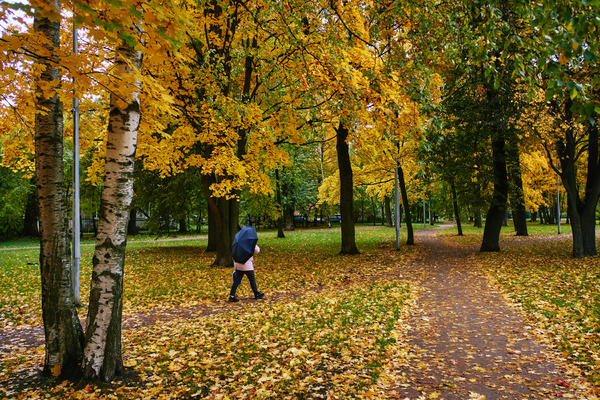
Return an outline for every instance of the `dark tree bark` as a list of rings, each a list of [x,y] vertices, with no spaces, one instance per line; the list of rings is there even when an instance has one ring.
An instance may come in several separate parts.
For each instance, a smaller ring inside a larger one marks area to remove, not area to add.
[[[513,219],[514,227],[516,232],[516,236],[528,236],[527,225],[525,202],[521,172],[521,168],[516,140],[512,140],[507,150],[509,162],[507,166],[510,179],[509,189],[510,188]]]
[[[216,244],[216,235],[217,237],[216,228],[216,223],[213,212],[210,206],[208,206],[207,209],[208,236],[208,241],[207,245],[206,252],[216,252],[217,245]]]
[[[480,211],[478,208],[474,217],[474,227],[478,228],[482,228],[483,226],[482,216]]]
[[[548,223],[547,218],[548,218],[545,212],[545,207],[544,205],[540,205],[539,210],[540,224],[546,224]]]
[[[41,58],[37,62],[43,70],[38,81],[35,82],[35,155],[38,207],[40,219],[40,259],[42,316],[44,325],[45,341],[45,358],[43,370],[45,374],[67,378],[72,377],[78,370],[83,354],[84,337],[75,306],[71,282],[70,253],[65,198],[63,189],[64,183],[63,156],[63,105],[58,95],[48,91],[46,87],[60,80],[60,72],[54,60]],[[60,17],[53,22],[47,18],[35,18],[33,28],[48,40],[47,49],[52,56],[60,47]],[[60,13],[60,2],[51,1],[57,13]]]
[[[231,215],[230,205],[230,201],[223,197],[213,197],[210,186],[216,181],[214,175],[202,175],[203,188],[209,210],[209,233],[214,232],[213,238],[215,247],[215,259],[210,266],[227,267],[233,266],[233,261],[231,247],[236,230],[231,235],[231,223],[230,219]],[[214,221],[214,230],[213,232],[210,225],[211,219],[211,215]],[[237,220],[234,221],[237,227]]]
[[[31,178],[31,183],[27,198],[27,203],[26,203],[23,227],[21,234],[21,236],[26,237],[39,237],[39,233],[38,224],[39,213],[37,201],[37,197],[35,181],[35,177]]]
[[[453,182],[452,181],[451,186],[453,198],[453,205],[459,236],[463,236],[462,227],[460,218],[460,214],[458,205],[458,201],[455,183]]]
[[[386,196],[384,200],[385,208],[385,218],[386,226],[389,227],[393,227],[392,219],[391,204],[391,200],[389,196]]]
[[[127,231],[128,235],[137,235],[139,232],[137,226],[137,214],[135,208],[132,208],[130,211],[128,224]]]
[[[480,252],[485,252],[500,251],[499,240],[500,233],[506,212],[506,204],[508,192],[508,182],[506,162],[505,140],[501,133],[497,133],[492,142],[493,169],[494,175],[494,188],[492,202],[487,214],[482,243],[480,248]]]
[[[179,226],[179,230],[178,233],[188,233],[187,221],[185,218],[181,218],[178,222]]]
[[[560,176],[567,193],[567,211],[571,225],[573,237],[573,257],[580,258],[597,254],[595,238],[595,227],[596,221],[595,212],[600,194],[599,137],[597,124],[588,125],[588,150],[587,173],[583,198],[580,197],[577,181],[577,172],[575,168],[577,157],[576,139],[571,125],[572,119],[571,104],[568,100],[565,105],[565,120],[570,124],[565,133],[565,144],[561,139],[557,144],[561,168]]]
[[[286,206],[284,210],[284,230],[287,231],[294,231],[295,228],[294,223],[294,208],[290,206]]]
[[[359,254],[355,240],[355,225],[353,207],[353,176],[347,140],[349,132],[346,126],[341,122],[336,130],[337,134],[336,141],[336,148],[337,152],[340,184],[340,203],[341,225],[341,237],[342,241],[340,254]]]
[[[537,212],[533,212],[532,211],[531,216],[530,222],[537,222]]]
[[[281,194],[281,190],[280,186],[281,186],[279,178],[279,169],[275,169],[276,185],[276,189],[277,201],[281,211],[279,216],[277,220],[278,233],[277,236],[279,238],[285,238],[284,230],[283,227],[284,223],[283,218],[283,208]]]
[[[407,228],[407,238],[406,245],[414,245],[414,234],[411,217],[410,210],[410,205],[406,189],[405,179],[402,167],[398,164],[397,168],[398,172],[398,177],[401,194],[403,205],[405,212],[405,220]]]

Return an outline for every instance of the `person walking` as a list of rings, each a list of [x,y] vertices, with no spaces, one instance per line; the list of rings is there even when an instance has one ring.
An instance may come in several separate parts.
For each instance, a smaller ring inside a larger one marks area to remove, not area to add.
[[[234,264],[233,279],[229,300],[231,302],[238,302],[239,300],[236,296],[236,291],[242,280],[245,274],[247,276],[250,282],[251,287],[254,293],[255,299],[259,300],[264,297],[264,293],[258,291],[256,282],[255,278],[254,267],[254,257],[252,256],[244,263],[239,263],[234,260]],[[260,251],[259,245],[255,245],[254,254],[258,254]]]

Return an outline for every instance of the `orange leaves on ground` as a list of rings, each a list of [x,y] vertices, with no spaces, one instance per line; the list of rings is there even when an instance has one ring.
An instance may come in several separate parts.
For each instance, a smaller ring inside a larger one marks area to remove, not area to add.
[[[571,240],[565,240],[510,248],[499,254],[486,254],[483,261],[491,275],[504,287],[508,294],[528,312],[533,315],[550,334],[563,355],[584,371],[585,376],[596,385],[600,385],[600,319],[600,260],[596,258],[574,259],[570,257]]]

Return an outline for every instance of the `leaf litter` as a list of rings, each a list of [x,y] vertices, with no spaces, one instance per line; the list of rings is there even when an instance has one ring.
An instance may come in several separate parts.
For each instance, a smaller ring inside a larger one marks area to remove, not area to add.
[[[589,373],[599,362],[586,370],[557,344],[556,334],[539,323],[537,310],[524,315],[516,300],[512,300],[508,276],[517,276],[506,271],[497,274],[502,288],[493,278],[505,252],[495,255],[461,257],[462,268],[446,268],[458,259],[451,253],[428,254],[425,236],[418,236],[422,246],[394,251],[389,229],[360,233],[367,242],[361,255],[352,258],[331,255],[330,247],[338,245],[334,236],[322,247],[312,246],[310,251],[299,251],[295,244],[278,247],[267,239],[264,244],[271,254],[258,259],[257,280],[271,298],[264,302],[251,302],[249,289],[242,288],[240,304],[227,304],[223,299],[228,290],[230,270],[201,267],[208,259],[195,247],[142,248],[134,253],[127,290],[132,292],[126,302],[131,324],[123,337],[123,353],[127,374],[122,380],[108,384],[44,380],[38,375],[43,363],[43,345],[0,355],[0,393],[13,398],[63,397],[68,398],[208,398],[218,399],[305,398],[484,399],[525,397],[596,399],[594,382]],[[150,270],[168,275],[168,265],[182,269],[187,276],[178,285],[175,279],[147,288],[154,282],[138,278]],[[323,234],[315,234],[314,240],[323,239]]]

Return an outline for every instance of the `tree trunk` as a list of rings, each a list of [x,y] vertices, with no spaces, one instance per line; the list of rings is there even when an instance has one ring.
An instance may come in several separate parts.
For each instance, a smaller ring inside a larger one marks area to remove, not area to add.
[[[479,208],[477,208],[476,211],[476,213],[474,217],[474,227],[478,228],[482,228],[483,227],[482,216]]]
[[[214,214],[210,206],[208,206],[207,209],[208,236],[208,241],[207,245],[206,252],[216,252],[217,245],[216,244],[216,235],[217,237],[216,228],[216,223],[215,219]],[[208,196],[207,198],[207,205],[208,203]]]
[[[137,215],[136,211],[133,207],[130,211],[127,230],[127,234],[130,235],[137,235],[139,232],[137,226]]]
[[[230,214],[230,202],[224,197],[212,197],[211,186],[215,180],[213,175],[202,175],[203,188],[209,209],[209,216],[211,213],[214,221],[214,233],[213,237],[216,251],[215,259],[211,265],[212,266],[229,267],[233,266],[233,261],[231,247],[233,240],[230,231],[231,227]],[[209,232],[211,228],[209,224]],[[234,230],[233,236],[236,234]]]
[[[36,188],[35,181],[35,177],[31,179],[31,183],[28,190],[27,201],[25,209],[23,228],[20,236],[27,237],[39,237],[38,221],[39,215],[37,200]]]
[[[585,184],[584,199],[580,198],[575,166],[576,155],[575,140],[572,127],[568,127],[566,134],[566,146],[561,140],[558,144],[560,162],[562,171],[560,175],[567,194],[568,214],[571,224],[573,239],[573,257],[580,258],[597,254],[595,239],[595,211],[600,193],[600,174],[598,141],[599,137],[597,125],[588,126],[588,149],[587,178]],[[567,121],[570,121],[570,106],[568,106]]]
[[[86,325],[84,357],[82,366],[84,377],[88,379],[99,379],[109,382],[116,376],[124,372],[121,350],[121,332],[123,281],[128,219],[133,197],[133,175],[139,123],[141,118],[139,98],[139,82],[136,82],[128,104],[115,94],[111,94],[105,167],[105,175],[100,207],[98,231],[94,256],[88,315]],[[142,53],[123,41],[115,50],[115,76],[127,78],[141,69]]]
[[[185,218],[181,218],[178,222],[179,226],[179,230],[178,233],[182,233],[183,234],[188,233],[187,221]]]
[[[52,60],[41,58],[38,62],[43,70],[35,84],[35,157],[38,206],[40,221],[40,262],[42,305],[42,313],[45,337],[45,350],[44,373],[67,378],[73,376],[77,371],[83,352],[83,333],[75,307],[71,282],[70,256],[65,198],[63,190],[64,179],[63,160],[63,107],[59,96],[47,86],[58,83],[61,75]],[[53,22],[47,18],[35,18],[33,30],[48,39],[47,49],[52,55],[59,49],[60,18]],[[53,1],[56,12],[60,13],[60,3]]]
[[[492,146],[493,159],[494,187],[492,202],[487,214],[482,243],[480,248],[480,252],[485,252],[500,251],[499,240],[500,233],[506,213],[506,203],[508,191],[508,183],[506,162],[505,149],[505,140],[500,132],[497,137],[493,139]]]
[[[403,205],[405,211],[405,215],[407,230],[407,245],[414,245],[414,234],[413,229],[410,212],[410,206],[406,189],[405,179],[402,167],[398,163],[398,177],[401,194]]]
[[[454,182],[452,182],[451,185],[452,192],[453,198],[453,205],[458,231],[458,236],[463,236],[462,228],[461,223],[458,204],[456,189]]]
[[[284,208],[284,222],[285,222],[284,226],[284,230],[287,231],[294,231],[295,227],[294,226],[294,210],[292,207],[288,206]]]
[[[391,200],[389,196],[384,197],[385,211],[385,217],[386,225],[387,227],[391,227],[393,226],[392,219],[391,204]]]
[[[537,222],[537,212],[532,212],[531,214],[531,218],[530,222]]]
[[[516,236],[528,236],[527,225],[525,202],[521,172],[521,168],[517,144],[512,142],[508,147],[508,156],[509,160],[508,167],[508,171],[510,179],[510,186],[513,220]]]
[[[355,241],[355,225],[353,209],[353,175],[349,152],[349,147],[346,141],[348,137],[349,131],[341,121],[337,129],[336,150],[337,150],[340,186],[340,203],[341,225],[341,237],[342,241],[340,254],[359,254]]]
[[[547,218],[544,212],[545,207],[544,205],[540,205],[538,211],[539,209],[540,224],[547,224],[546,218]]]
[[[279,216],[277,220],[278,233],[277,236],[279,238],[285,238],[285,236],[283,226],[284,221],[283,220],[283,208],[281,196],[281,192],[279,176],[279,169],[275,169],[276,184],[277,200],[279,207],[280,211]]]

